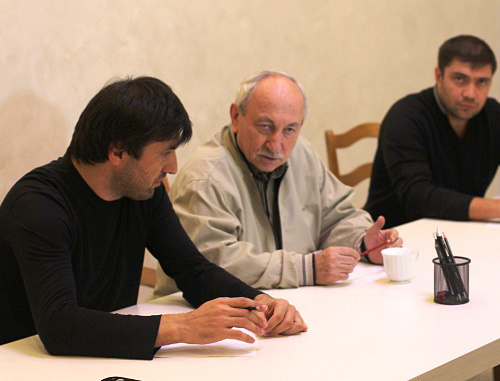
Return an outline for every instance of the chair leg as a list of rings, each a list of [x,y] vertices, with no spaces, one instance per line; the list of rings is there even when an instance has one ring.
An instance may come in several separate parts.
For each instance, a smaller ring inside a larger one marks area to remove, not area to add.
[[[500,365],[498,365],[493,368],[493,372],[494,380],[500,380]]]

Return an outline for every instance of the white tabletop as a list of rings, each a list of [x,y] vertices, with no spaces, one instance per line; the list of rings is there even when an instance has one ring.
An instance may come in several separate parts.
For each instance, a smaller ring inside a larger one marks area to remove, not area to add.
[[[415,274],[411,282],[406,284],[393,284],[388,281],[382,267],[363,264],[358,265],[350,280],[333,286],[267,291],[272,296],[286,298],[297,307],[308,324],[309,332],[295,336],[258,338],[255,356],[201,357],[195,351],[149,361],[108,359],[53,357],[48,355],[37,336],[0,346],[0,379],[75,380],[99,380],[111,376],[122,376],[141,380],[190,379],[219,380],[299,380],[322,379],[349,380],[407,380],[420,376],[419,379],[467,379],[500,363],[500,278],[497,273],[500,268],[500,223],[460,222],[421,220],[397,228],[405,242],[404,246],[417,248],[420,253]],[[450,306],[433,303],[433,265],[431,261],[436,256],[432,234],[438,226],[446,234],[455,255],[471,258],[470,271],[470,302],[464,305]],[[175,294],[152,303],[127,308],[128,313],[150,314],[181,312],[188,309],[187,304]]]

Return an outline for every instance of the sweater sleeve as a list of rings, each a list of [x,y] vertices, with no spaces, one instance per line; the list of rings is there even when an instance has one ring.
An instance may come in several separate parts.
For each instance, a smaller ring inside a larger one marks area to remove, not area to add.
[[[8,218],[11,222],[9,230],[11,246],[21,272],[33,319],[38,333],[48,352],[55,355],[67,355],[145,359],[152,359],[154,352],[154,346],[161,316],[126,316],[91,309],[80,306],[77,299],[76,285],[71,254],[73,229],[66,211],[55,198],[42,194],[32,192],[20,197],[11,207]]]
[[[416,111],[401,106],[388,114],[382,125],[380,143],[384,162],[390,181],[391,186],[398,198],[404,213],[411,220],[427,217],[460,220],[467,220],[469,206],[473,196],[440,186],[436,182],[436,176],[440,176],[439,169],[431,169],[431,159],[435,163],[440,161],[439,155],[442,154],[443,146],[438,142],[441,138],[436,131],[429,131],[433,128],[422,121],[423,116]]]
[[[148,241],[148,249],[158,260],[164,272],[175,280],[178,287],[183,293],[184,298],[193,305],[197,307],[205,302],[218,297],[246,297],[253,299],[262,292],[251,287],[225,270],[206,259],[198,250],[185,231],[173,209],[169,199],[165,193],[161,198],[157,208]]]

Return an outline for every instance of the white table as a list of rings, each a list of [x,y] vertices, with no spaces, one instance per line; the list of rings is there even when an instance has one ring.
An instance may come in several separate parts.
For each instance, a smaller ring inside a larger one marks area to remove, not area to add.
[[[48,356],[37,336],[0,346],[0,379],[73,380],[100,380],[109,376],[122,376],[143,380],[212,380],[315,380],[319,379],[362,380],[455,379],[466,379],[500,364],[500,254],[500,224],[469,222],[465,223],[430,220],[420,220],[398,228],[405,241],[405,246],[418,248],[420,252],[416,273],[409,284],[391,284],[386,278],[382,267],[360,264],[349,281],[332,286],[269,291],[270,296],[287,298],[300,310],[309,327],[308,333],[287,337],[258,338],[256,355],[252,357],[206,357],[182,356],[170,358],[156,358],[152,361],[57,357]],[[470,303],[454,306],[440,305],[433,302],[433,265],[431,260],[436,256],[432,234],[437,226],[446,233],[455,255],[471,258],[470,271]],[[145,304],[129,308],[128,312],[145,314],[183,311],[187,306],[178,296],[170,296],[151,304]]]

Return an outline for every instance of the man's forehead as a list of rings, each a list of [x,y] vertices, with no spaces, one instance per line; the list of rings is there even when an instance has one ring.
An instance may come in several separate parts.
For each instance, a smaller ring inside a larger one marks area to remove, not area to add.
[[[265,110],[272,111],[285,108],[296,110],[298,111],[304,108],[304,101],[302,93],[297,85],[289,79],[285,77],[269,77],[264,79],[256,85],[256,87],[248,102],[248,107],[252,107],[255,109],[265,111]]]
[[[450,64],[444,68],[445,72],[451,74],[460,74],[477,77],[484,78],[491,78],[493,74],[492,73],[492,65],[490,64],[480,65],[462,61],[455,59],[450,62]]]
[[[154,141],[149,143],[144,147],[151,149],[160,151],[164,150],[168,150],[175,149],[180,145],[180,141],[177,137],[176,139],[165,140],[159,141]]]
[[[275,76],[271,76],[261,79],[255,86],[254,92],[252,96],[266,96],[266,94],[273,94],[290,95],[296,92],[300,92],[298,85],[290,79],[284,76],[277,75]]]

